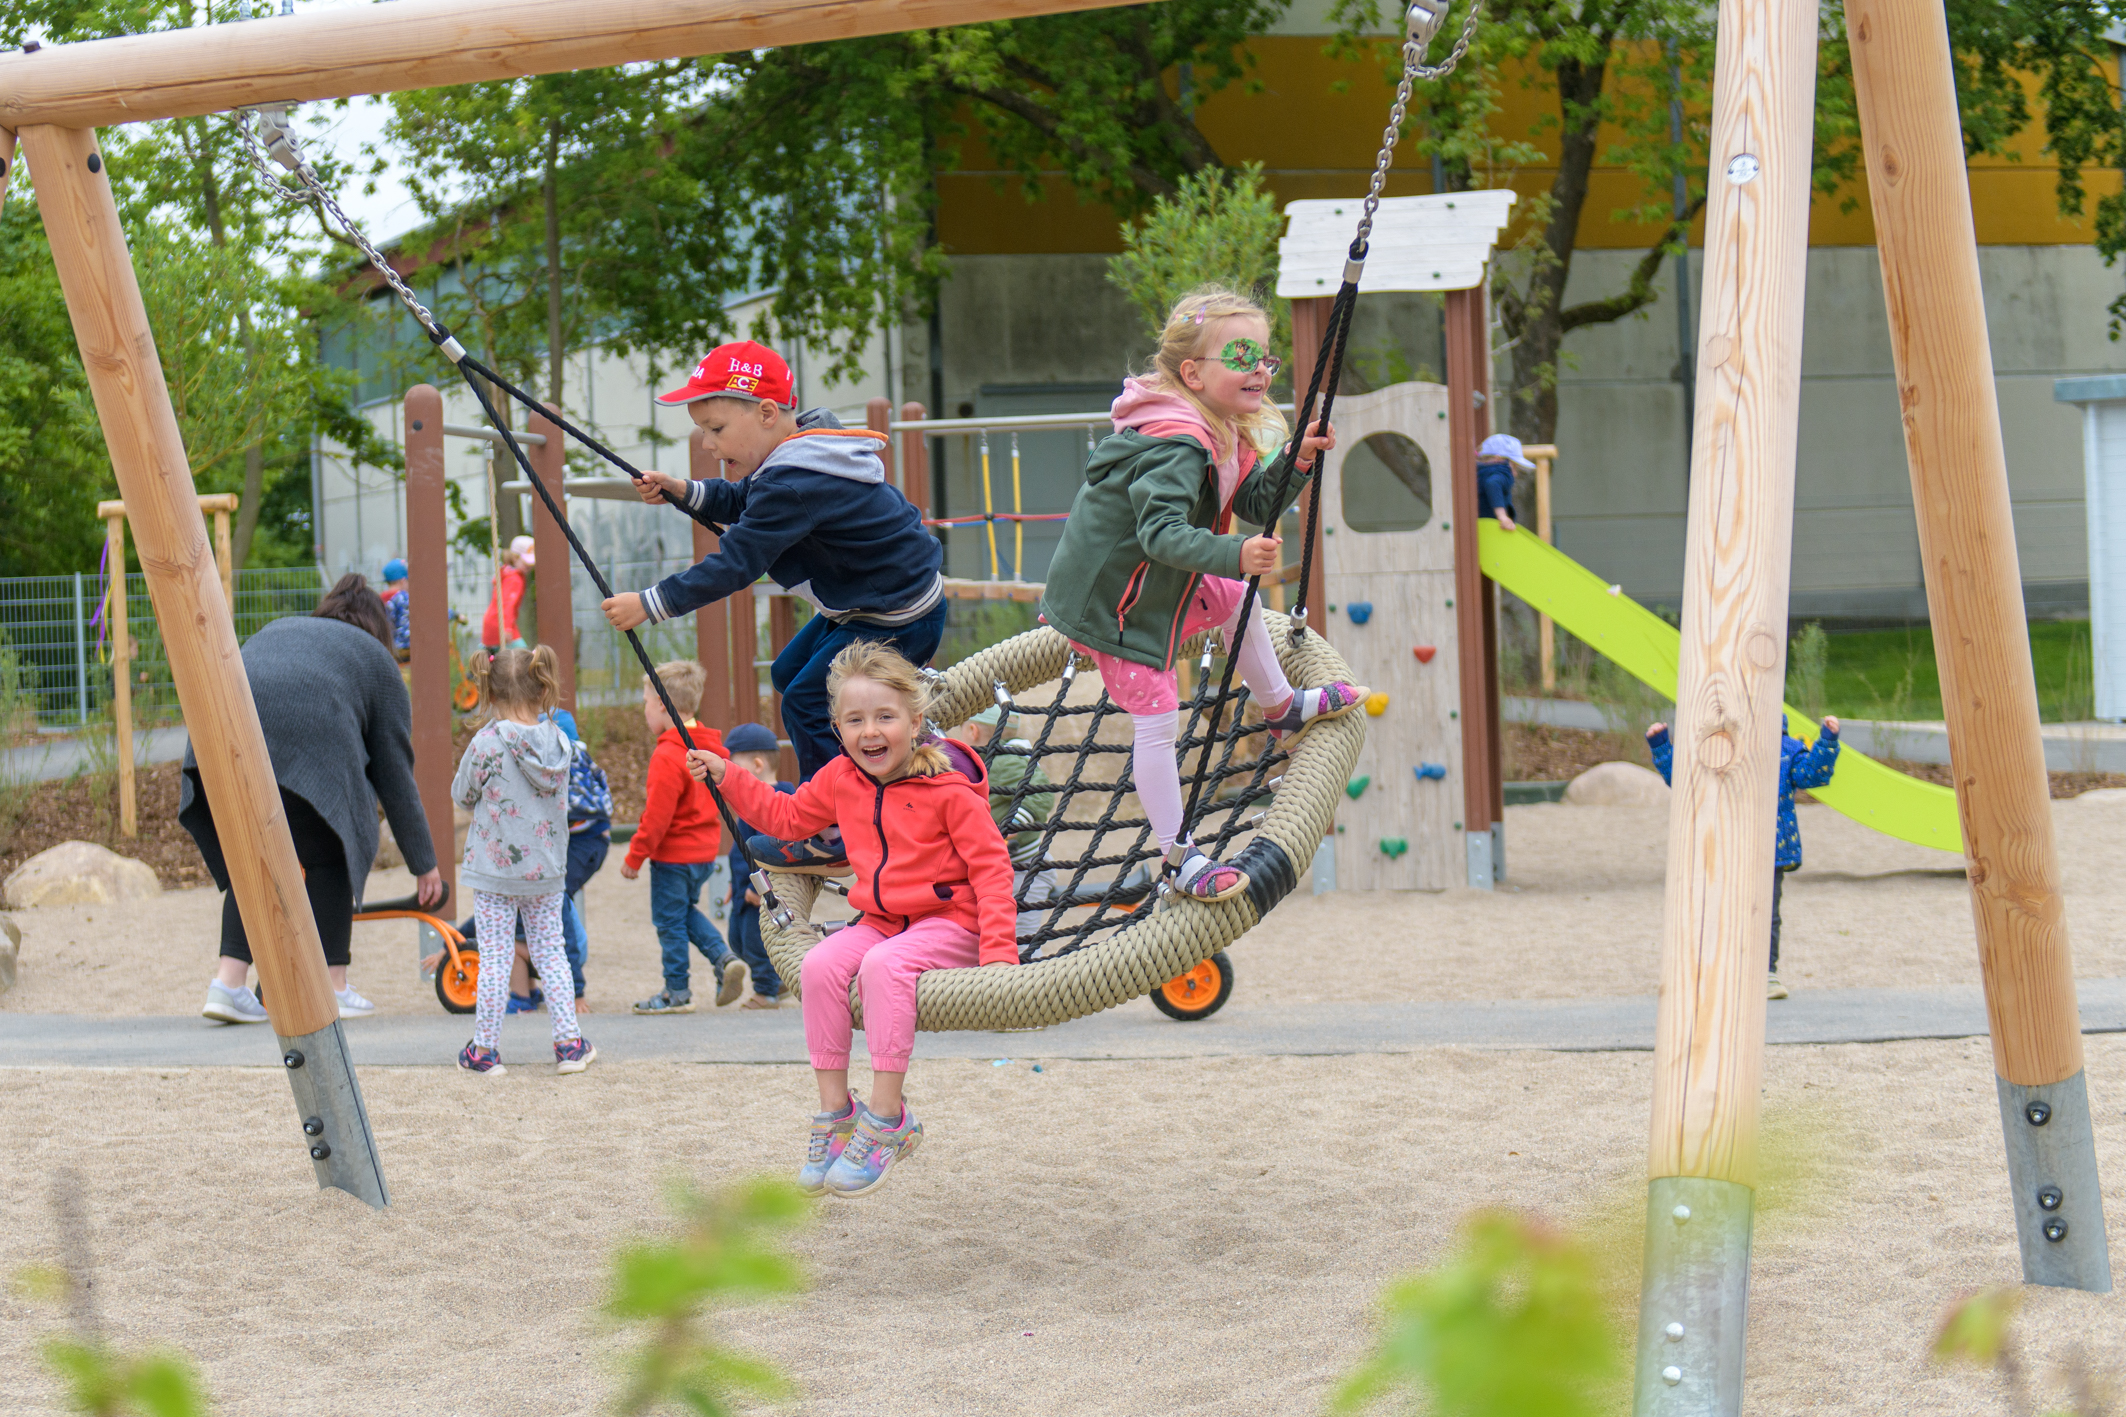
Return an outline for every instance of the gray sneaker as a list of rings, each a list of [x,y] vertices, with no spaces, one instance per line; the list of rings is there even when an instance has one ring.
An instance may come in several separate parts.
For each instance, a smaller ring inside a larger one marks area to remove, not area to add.
[[[216,980],[210,984],[202,1016],[207,1019],[229,1024],[263,1023],[269,1021],[269,1016],[249,986],[241,986],[233,990]]]
[[[637,1014],[658,1015],[692,1013],[695,1007],[690,991],[674,991],[665,988],[646,1000],[633,1004],[633,1012]]]
[[[806,1161],[797,1176],[797,1184],[805,1194],[815,1196],[826,1193],[825,1176],[839,1158],[855,1131],[862,1111],[861,1101],[852,1089],[850,1106],[844,1114],[816,1113],[813,1120]]]
[[[351,987],[336,991],[339,1013],[341,1019],[364,1017],[372,1015],[377,1007]]]
[[[728,957],[721,967],[719,988],[715,1000],[716,1007],[723,1007],[737,1000],[743,992],[748,974],[747,965],[735,956]]]

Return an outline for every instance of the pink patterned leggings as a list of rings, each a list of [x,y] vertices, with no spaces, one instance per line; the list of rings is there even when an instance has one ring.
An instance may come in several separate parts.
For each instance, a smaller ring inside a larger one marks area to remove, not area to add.
[[[513,897],[475,890],[474,914],[480,958],[474,1043],[484,1049],[495,1049],[505,1009],[513,963],[517,920],[521,913],[529,956],[540,977],[556,1042],[580,1037],[573,996],[573,978],[563,946],[561,922],[563,895],[559,890],[541,896]]]

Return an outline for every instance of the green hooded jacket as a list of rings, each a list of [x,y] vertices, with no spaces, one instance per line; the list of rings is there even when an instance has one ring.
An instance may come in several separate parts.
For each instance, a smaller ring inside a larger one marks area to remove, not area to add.
[[[1154,437],[1128,429],[1107,437],[1095,448],[1053,557],[1040,609],[1048,624],[1084,647],[1164,670],[1173,668],[1188,600],[1202,575],[1238,578],[1243,537],[1213,532],[1220,512],[1210,455],[1201,443],[1188,436]],[[1237,517],[1261,526],[1271,518],[1278,480],[1278,460],[1259,461],[1234,491],[1233,510]],[[1293,477],[1292,491],[1304,486],[1305,472]]]

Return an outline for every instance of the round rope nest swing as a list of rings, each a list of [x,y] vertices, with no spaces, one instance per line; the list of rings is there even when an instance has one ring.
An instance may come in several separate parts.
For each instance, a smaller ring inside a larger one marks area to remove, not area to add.
[[[993,703],[1041,729],[1027,749],[995,743],[984,754],[1073,755],[1072,773],[1052,786],[1056,803],[1044,833],[1039,871],[1053,871],[1061,898],[1050,904],[1029,892],[1031,870],[1022,877],[1020,907],[1045,911],[1040,929],[1020,932],[1022,964],[1003,969],[973,967],[925,972],[918,984],[918,1028],[931,1031],[1018,1029],[1050,1025],[1104,1010],[1146,994],[1210,958],[1253,928],[1295,884],[1329,829],[1365,734],[1363,712],[1317,723],[1287,751],[1271,747],[1261,721],[1245,722],[1245,688],[1222,689],[1203,672],[1178,751],[1200,766],[1182,775],[1185,789],[1202,778],[1207,805],[1194,822],[1197,841],[1248,874],[1248,890],[1219,903],[1204,903],[1147,889],[1145,868],[1156,870],[1160,852],[1145,820],[1116,815],[1130,787],[1128,743],[1097,742],[1102,722],[1128,716],[1103,693],[1094,705],[1067,704],[1073,654],[1063,636],[1043,626],[989,648],[944,671],[934,686],[933,721],[959,724]],[[805,954],[825,936],[811,918],[823,884],[817,877],[776,874],[771,879],[784,910],[762,915],[763,938],[777,971],[794,991]],[[1296,690],[1351,678],[1345,662],[1318,632],[1293,636],[1287,615],[1264,616],[1285,673]],[[1059,719],[1088,719],[1078,744],[1049,747]],[[1202,768],[1206,713],[1223,703],[1212,765]],[[1060,678],[1065,681],[1048,705],[1020,705],[1014,698]],[[1103,756],[1119,766],[1089,782],[1086,769]],[[1057,845],[1063,837],[1084,838],[1083,848]]]

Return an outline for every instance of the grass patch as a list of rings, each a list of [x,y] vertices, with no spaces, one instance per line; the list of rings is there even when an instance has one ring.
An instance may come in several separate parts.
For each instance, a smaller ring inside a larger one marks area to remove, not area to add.
[[[1921,626],[1828,635],[1821,690],[1827,712],[1853,718],[1935,721],[1944,717],[1931,628]],[[2038,621],[2029,626],[2041,717],[2049,722],[2086,720],[2092,712],[2093,688],[2088,621]]]

